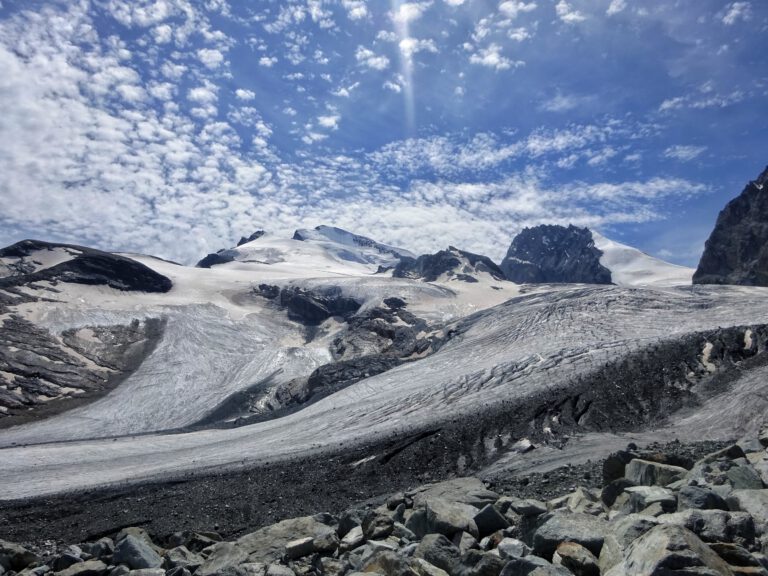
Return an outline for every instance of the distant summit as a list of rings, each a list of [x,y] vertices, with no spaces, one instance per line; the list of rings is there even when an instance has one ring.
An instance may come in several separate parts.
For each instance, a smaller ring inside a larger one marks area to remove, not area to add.
[[[505,258],[501,264],[501,269],[508,280],[518,283],[575,283],[612,284],[611,272],[599,261],[603,254],[595,245],[591,231],[587,228],[579,228],[571,225],[567,227],[556,225],[541,225],[531,228],[526,228],[514,238]]]
[[[768,286],[768,167],[756,179],[748,184],[739,196],[729,202],[719,214],[714,229],[706,243],[704,251],[693,279],[694,284],[728,284]]]
[[[452,246],[447,250],[443,250],[433,254],[422,255],[417,258],[404,257],[393,271],[393,277],[400,278],[420,279],[429,282],[435,281],[442,276],[473,283],[478,281],[477,276],[482,273],[488,274],[495,280],[504,280],[505,276],[501,269],[488,257],[460,250]]]

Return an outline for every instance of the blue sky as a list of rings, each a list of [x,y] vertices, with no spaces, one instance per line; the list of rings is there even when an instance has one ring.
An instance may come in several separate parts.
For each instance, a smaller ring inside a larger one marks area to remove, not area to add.
[[[28,237],[74,242],[114,250],[146,252],[190,263],[258,228],[289,234],[293,229],[329,223],[422,253],[454,245],[499,259],[520,228],[545,222],[584,225],[674,262],[695,265],[719,210],[768,164],[768,3],[760,1],[687,0],[375,1],[355,0],[240,1],[228,0],[0,0],[0,244]]]

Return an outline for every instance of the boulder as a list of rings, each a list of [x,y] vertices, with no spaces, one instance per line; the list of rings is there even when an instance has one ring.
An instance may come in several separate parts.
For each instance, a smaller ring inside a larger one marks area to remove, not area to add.
[[[473,549],[464,554],[454,572],[455,576],[498,576],[506,565],[506,561],[501,559],[498,555],[491,553]]]
[[[342,539],[339,546],[340,552],[345,552],[356,548],[365,542],[365,537],[361,526],[356,526],[347,533]]]
[[[594,515],[602,514],[605,510],[598,495],[589,489],[582,487],[578,487],[575,491],[568,496],[565,506],[573,512],[579,512]]]
[[[246,562],[249,558],[247,551],[232,542],[219,542],[208,549],[209,553],[202,565],[195,572],[195,576],[212,576],[228,569],[234,568],[241,564]]]
[[[740,545],[749,546],[754,542],[755,534],[755,527],[752,517],[744,512],[729,512],[718,510],[688,510],[681,512],[658,516],[659,523],[682,526],[694,533],[705,542],[723,542],[736,543]]]
[[[64,570],[56,573],[57,576],[102,576],[106,574],[108,570],[107,564],[99,560],[90,560],[84,562],[76,563]]]
[[[428,532],[427,521],[427,512],[423,509],[414,510],[414,511],[407,519],[405,523],[406,528],[413,532],[418,538],[422,538]]]
[[[166,576],[166,571],[161,568],[149,568],[143,569],[132,570],[128,572],[127,576]]]
[[[529,555],[531,556],[519,557],[510,559],[500,574],[500,576],[573,576],[569,570],[561,566],[556,566],[537,556]]]
[[[118,564],[124,564],[133,570],[147,568],[157,568],[161,566],[162,560],[160,556],[151,545],[151,540],[146,539],[138,535],[129,533],[118,539],[113,556],[113,563]]]
[[[15,543],[0,540],[0,567],[7,571],[13,570],[19,572],[31,564],[40,561],[39,557],[25,548]]]
[[[625,477],[625,471],[626,465],[637,455],[632,452],[625,450],[620,450],[609,455],[603,462],[603,487],[614,481]]]
[[[412,498],[414,508],[424,507],[427,501],[435,498],[447,501],[471,505],[477,508],[481,508],[487,504],[496,502],[499,498],[498,494],[487,489],[480,479],[470,477],[453,479],[443,482],[426,485],[406,494],[406,497]]]
[[[389,516],[385,514],[380,514],[375,511],[371,510],[365,516],[362,523],[363,534],[367,540],[379,540],[387,538],[393,532],[394,523],[393,519]]]
[[[432,498],[427,501],[425,506],[426,514],[426,524],[427,532],[442,534],[450,538],[458,532],[464,531],[478,537],[478,530],[473,518],[478,510],[470,505],[452,502],[438,498]]]
[[[447,572],[433,565],[421,558],[414,558],[410,564],[414,571],[420,576],[449,576]]]
[[[682,511],[690,509],[710,509],[729,510],[728,505],[722,497],[709,488],[697,486],[683,486],[678,493],[678,510]]]
[[[187,568],[191,570],[195,570],[203,563],[204,559],[197,554],[187,549],[186,546],[179,546],[166,551],[163,558],[163,565],[166,569],[170,569],[178,567]]]
[[[532,549],[522,541],[514,538],[505,538],[496,546],[500,556],[504,559],[517,558],[526,556],[532,553]]]
[[[675,512],[677,504],[677,498],[673,491],[668,489],[657,486],[635,486],[630,487],[625,490],[629,495],[629,500],[628,504],[631,512],[640,512],[652,505],[658,503],[665,512]]]
[[[731,543],[712,543],[708,546],[732,567],[730,568],[739,567],[750,568],[752,574],[768,574],[758,559],[753,556],[749,551],[742,547]]]
[[[509,497],[503,497],[496,503],[502,513],[506,513],[508,509],[523,517],[534,517],[546,513],[548,509],[545,503],[534,499],[524,499]]]
[[[265,527],[239,538],[236,543],[239,548],[247,554],[250,562],[260,562],[271,563],[280,559],[288,542],[302,538],[310,537],[318,539],[331,534],[336,535],[336,530],[334,526],[330,526],[319,521],[317,516],[310,516],[284,520],[276,524]]]
[[[733,574],[727,563],[702,542],[696,535],[681,526],[671,525],[661,525],[651,529],[632,543],[628,549],[624,562],[613,567],[605,576],[667,576],[681,570],[680,574],[719,576],[732,576]]]
[[[452,542],[459,550],[462,555],[467,551],[474,548],[478,548],[478,543],[476,539],[471,535],[466,532],[461,532],[453,536]]]
[[[375,573],[382,574],[386,576],[418,576],[415,570],[411,568],[407,560],[397,554],[393,551],[383,550],[376,553],[364,563],[362,571],[366,573]]]
[[[295,572],[288,567],[280,564],[272,563],[268,565],[266,571],[265,576],[295,576]]]
[[[750,465],[735,466],[726,471],[726,476],[735,490],[762,490],[764,486],[761,476]]]
[[[565,542],[558,545],[553,557],[553,564],[563,566],[576,576],[600,576],[600,570],[597,558],[588,550],[582,546],[573,542]]]
[[[497,531],[509,527],[509,522],[498,511],[492,504],[486,504],[473,518],[478,530],[480,537],[484,537]]]
[[[534,533],[533,542],[534,553],[544,558],[551,558],[559,544],[566,541],[579,543],[598,557],[604,541],[607,528],[606,522],[594,516],[580,513],[566,513],[554,512],[545,516],[539,527]]]
[[[80,544],[80,549],[98,559],[103,559],[107,557],[111,557],[114,552],[115,545],[113,540],[107,537],[103,537],[96,541],[96,542]]]
[[[630,481],[637,485],[644,486],[665,486],[673,482],[685,477],[688,471],[684,468],[640,459],[633,459],[627,465],[625,471],[625,477]]]
[[[167,544],[167,548],[175,548],[180,546],[184,546],[192,552],[198,553],[204,549],[209,547],[221,541],[221,537],[218,534],[210,532],[203,533],[185,531],[173,533],[168,539]]]
[[[176,566],[178,567],[171,568],[165,571],[166,576],[191,576],[191,572],[187,567]],[[263,576],[263,571],[258,575],[259,576]],[[113,576],[111,571],[108,576]],[[120,576],[125,576],[121,574]],[[115,576],[119,575],[114,575]]]
[[[611,521],[606,532],[606,536],[599,557],[599,566],[604,573],[610,568],[622,561],[625,551],[632,542],[651,529],[659,524],[655,518],[639,514],[630,514]]]
[[[625,478],[620,478],[610,482],[605,486],[603,488],[600,495],[601,501],[609,508],[613,506],[617,499],[625,490],[627,488],[634,486],[636,484]]]
[[[427,534],[418,545],[413,553],[414,558],[421,558],[433,565],[452,574],[461,559],[461,554],[458,548],[451,543],[446,537],[440,534]]]

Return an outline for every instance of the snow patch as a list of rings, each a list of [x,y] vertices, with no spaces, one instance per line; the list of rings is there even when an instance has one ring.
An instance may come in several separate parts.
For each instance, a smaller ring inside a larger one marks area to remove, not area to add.
[[[611,271],[612,282],[620,286],[633,287],[668,287],[684,285],[691,285],[694,269],[669,263],[653,257],[632,247],[611,240],[592,230],[595,245],[603,254],[600,259],[600,263]]]

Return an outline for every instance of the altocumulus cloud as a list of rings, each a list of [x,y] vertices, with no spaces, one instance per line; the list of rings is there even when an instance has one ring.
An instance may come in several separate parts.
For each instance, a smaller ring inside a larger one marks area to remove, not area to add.
[[[639,156],[637,142],[654,136],[660,128],[631,114],[608,114],[589,121],[495,132],[490,129],[444,129],[396,135],[367,149],[344,145],[345,130],[366,115],[400,104],[431,63],[443,55],[467,67],[458,74],[443,64],[435,86],[453,95],[457,81],[471,90],[478,79],[512,77],[528,68],[527,58],[514,52],[538,34],[534,20],[542,10],[562,28],[572,29],[595,18],[583,2],[502,2],[488,19],[463,22],[469,36],[448,44],[470,2],[403,2],[379,15],[363,0],[281,4],[251,19],[233,14],[227,2],[196,3],[185,0],[99,1],[75,0],[10,11],[0,19],[0,89],[3,135],[0,144],[0,220],[6,239],[33,236],[91,244],[109,249],[147,252],[189,263],[261,226],[280,233],[327,222],[425,253],[453,244],[500,259],[512,235],[527,225],[550,221],[602,227],[661,219],[669,205],[711,191],[698,181],[678,176],[645,176],[592,168]],[[653,111],[717,108],[741,101],[736,95],[680,92],[654,101]],[[529,106],[531,110],[570,112],[587,102],[555,87]],[[662,147],[665,159],[694,164],[706,148],[680,145]],[[754,17],[746,2],[734,2],[721,14],[721,29]],[[342,24],[371,33],[351,36],[345,47],[317,46],[312,34],[342,37]],[[242,82],[233,60],[243,54],[263,84]],[[439,9],[447,10],[452,20],[444,35],[430,20]],[[419,72],[410,80],[391,71],[403,57]],[[264,97],[277,78],[291,88],[266,104]],[[623,1],[605,3],[611,15],[629,11]],[[233,37],[232,26],[247,26],[254,33]],[[412,35],[394,34],[389,27],[412,27]],[[337,66],[343,50],[346,66]]]

